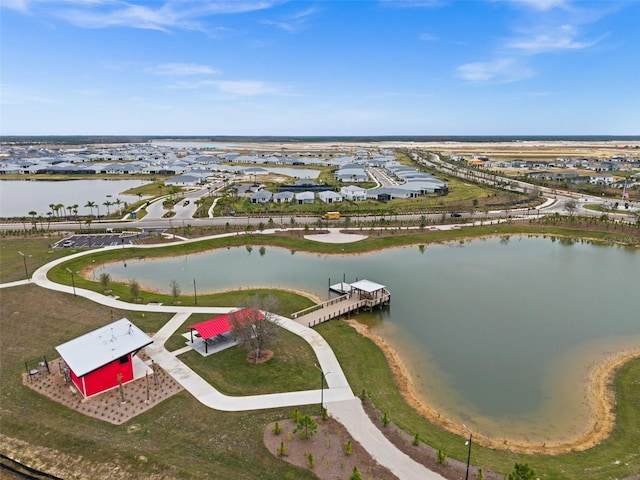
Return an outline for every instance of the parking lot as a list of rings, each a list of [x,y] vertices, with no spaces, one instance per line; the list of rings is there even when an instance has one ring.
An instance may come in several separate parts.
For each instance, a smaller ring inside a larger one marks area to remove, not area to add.
[[[90,234],[85,235],[73,235],[65,238],[57,242],[53,248],[91,248],[109,246],[126,245],[130,245],[134,239],[139,238],[145,234],[130,234],[126,235],[114,234]]]

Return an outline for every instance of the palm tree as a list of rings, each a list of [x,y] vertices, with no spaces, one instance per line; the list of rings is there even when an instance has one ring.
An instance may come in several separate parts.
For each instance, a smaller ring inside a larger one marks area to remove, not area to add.
[[[120,206],[122,202],[119,198],[116,198],[115,203],[117,205],[119,212],[120,210]],[[139,196],[142,196],[140,195],[142,194],[138,193]]]
[[[95,202],[91,201],[87,201],[86,205],[84,206],[90,209],[91,215],[93,215],[93,208],[97,207],[96,206]]]
[[[64,205],[59,203],[60,204],[56,204],[55,207],[54,207],[58,217],[60,216],[60,215],[59,211],[64,209]]]
[[[36,220],[37,212],[32,210],[27,213],[32,217],[32,221],[34,229],[36,228]]]
[[[67,209],[69,213],[69,217],[71,217],[73,209],[73,208],[72,204],[71,206],[67,206],[66,209]]]
[[[47,212],[47,214],[48,230],[50,230],[51,216],[52,218],[53,214],[50,210],[50,212]]]
[[[52,203],[53,204],[49,204],[49,207],[51,210],[52,215],[55,215],[56,209],[56,205]]]
[[[106,206],[107,210],[107,216],[111,215],[110,214],[110,210],[109,207],[114,203],[108,200],[104,202],[103,205]]]

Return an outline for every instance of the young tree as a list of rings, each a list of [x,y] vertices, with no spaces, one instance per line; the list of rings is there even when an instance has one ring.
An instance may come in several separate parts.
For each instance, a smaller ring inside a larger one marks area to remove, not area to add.
[[[170,283],[171,294],[173,297],[175,302],[176,299],[177,300],[181,293],[181,288],[177,280],[173,279]]]
[[[139,298],[140,288],[139,283],[134,279],[133,279],[129,281],[129,290],[134,300],[138,299]]]
[[[108,289],[111,278],[109,273],[105,272],[104,272],[100,274],[99,279],[100,283],[106,291]]]
[[[293,432],[298,433],[301,439],[307,439],[314,435],[317,431],[318,427],[317,422],[309,415],[303,415],[298,418],[297,424]]]
[[[349,478],[349,480],[362,480],[362,476],[356,466],[354,466],[351,474]]]
[[[565,203],[565,208],[569,213],[570,216],[573,216],[578,207],[577,201],[573,200],[567,200]]]
[[[507,475],[507,480],[534,480],[536,477],[535,471],[526,463],[515,463],[514,468],[512,472]]]
[[[261,299],[256,296],[249,298],[245,308],[229,314],[228,319],[233,328],[232,333],[234,340],[243,345],[249,350],[255,352],[255,363],[258,363],[268,347],[276,343],[280,330],[277,319],[271,312],[277,310],[277,303],[274,297],[271,296]]]

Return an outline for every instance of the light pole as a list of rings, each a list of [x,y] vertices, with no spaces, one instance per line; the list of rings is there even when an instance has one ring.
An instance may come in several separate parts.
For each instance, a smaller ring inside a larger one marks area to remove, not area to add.
[[[468,480],[469,476],[470,457],[471,453],[472,438],[472,434],[465,424],[463,424],[463,426],[469,433],[469,438],[466,442],[465,440],[465,445],[468,445],[468,454],[466,470],[465,480]]]
[[[24,265],[25,273],[25,274],[28,280],[29,276],[26,260],[26,256],[23,252],[19,251],[17,252],[22,256]]]
[[[74,275],[72,271],[68,268],[65,269],[70,273],[72,282],[73,290],[73,294],[75,298],[76,296],[76,291],[75,286]]]
[[[317,364],[313,364],[319,371],[321,375],[321,401],[320,405],[321,409],[321,414],[324,414],[323,398],[324,384],[325,379],[326,375],[330,374],[332,372],[324,372]]]
[[[197,295],[196,284],[196,280],[194,277],[193,281],[194,293],[194,301],[197,306]]]

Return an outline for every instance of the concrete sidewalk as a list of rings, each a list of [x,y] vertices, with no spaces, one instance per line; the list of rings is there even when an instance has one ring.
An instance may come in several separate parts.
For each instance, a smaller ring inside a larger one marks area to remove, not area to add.
[[[176,314],[154,335],[154,343],[145,348],[149,356],[199,401],[210,408],[226,411],[241,411],[287,407],[319,403],[322,396],[330,414],[344,425],[353,437],[382,465],[386,467],[403,480],[423,479],[432,480],[444,480],[441,476],[425,468],[397,449],[368,418],[358,399],[354,395],[335,355],[326,341],[315,331],[288,318],[278,316],[277,320],[282,327],[303,338],[313,349],[327,383],[327,388],[323,389],[237,397],[224,395],[209,384],[164,347],[165,343],[192,313],[227,313],[234,308],[151,305],[130,304],[92,291],[54,283],[47,278],[47,272],[53,267],[71,259],[94,253],[94,251],[82,252],[55,260],[35,271],[32,278],[33,282],[41,287],[84,297],[99,304],[126,310],[157,312],[168,312]],[[0,286],[7,287],[29,284],[29,279]],[[189,243],[203,239],[198,239],[180,243]],[[122,248],[118,246],[104,249]]]

